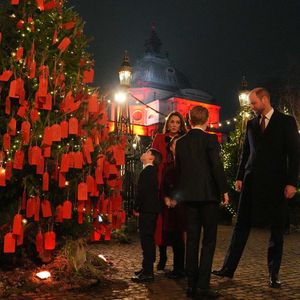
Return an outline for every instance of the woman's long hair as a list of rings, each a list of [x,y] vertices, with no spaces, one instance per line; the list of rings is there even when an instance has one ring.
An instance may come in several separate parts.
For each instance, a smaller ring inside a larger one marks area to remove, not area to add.
[[[178,135],[182,135],[186,133],[187,131],[185,124],[184,118],[183,117],[179,112],[175,111],[174,111],[170,113],[169,114],[166,119],[166,121],[163,128],[163,133],[165,134],[169,132],[168,126],[171,118],[173,116],[177,116],[180,120],[180,126],[179,130]]]

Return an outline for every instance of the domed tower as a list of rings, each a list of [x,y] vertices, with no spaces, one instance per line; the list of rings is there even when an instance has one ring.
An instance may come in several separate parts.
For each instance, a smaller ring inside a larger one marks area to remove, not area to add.
[[[157,34],[154,24],[152,24],[152,28],[150,38],[146,40],[145,45],[145,52],[143,57],[136,62],[133,69],[132,87],[135,88],[145,87],[149,87],[156,88],[168,91],[177,91],[184,88],[191,88],[190,84],[188,80],[182,73],[172,66],[167,55],[163,55],[161,52],[161,47],[162,43]]]
[[[210,112],[210,122],[216,124],[219,122],[219,114],[220,106],[214,104],[211,95],[203,91],[192,87],[187,77],[174,66],[170,61],[168,55],[161,53],[162,42],[157,34],[155,25],[152,24],[150,36],[145,42],[145,51],[142,57],[133,64],[133,69],[131,85],[129,92],[131,96],[130,101],[130,117],[132,124],[141,125],[139,134],[144,135],[153,135],[162,125],[165,121],[165,117],[173,110],[179,111],[185,118],[190,109],[194,106],[199,104],[208,108]]]

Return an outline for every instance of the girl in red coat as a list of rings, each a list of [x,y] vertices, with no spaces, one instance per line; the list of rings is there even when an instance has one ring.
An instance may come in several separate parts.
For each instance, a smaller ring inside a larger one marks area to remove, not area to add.
[[[168,163],[167,147],[171,139],[177,136],[181,136],[187,132],[184,120],[182,116],[179,112],[174,111],[168,115],[163,129],[163,133],[161,134],[158,133],[155,137],[153,141],[152,147],[158,150],[162,155],[162,161],[158,167],[158,177],[159,185],[161,185],[162,175],[164,169]],[[164,219],[165,212],[169,209],[164,203],[164,199],[161,193],[161,202],[163,207],[162,212],[157,219],[157,223],[155,237],[155,241],[159,248],[160,257],[159,262],[157,266],[157,270],[164,270],[166,264],[167,258],[167,245],[166,240],[163,233],[163,228],[165,228]]]

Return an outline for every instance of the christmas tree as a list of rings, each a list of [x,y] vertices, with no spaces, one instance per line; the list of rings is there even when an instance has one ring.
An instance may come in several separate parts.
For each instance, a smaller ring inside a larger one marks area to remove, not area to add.
[[[231,131],[226,142],[222,145],[221,154],[223,159],[225,172],[230,188],[229,192],[230,198],[230,203],[226,207],[226,211],[232,216],[236,214],[236,210],[239,194],[236,193],[234,185],[236,180],[236,176],[238,169],[242,152],[247,123],[250,118],[252,118],[253,114],[248,103],[248,97],[247,82],[243,76],[240,93],[239,94],[240,108],[234,120],[235,125],[234,130]]]
[[[98,90],[91,86],[94,74],[92,57],[86,50],[89,41],[83,33],[84,23],[74,10],[66,7],[63,0],[3,0],[0,5],[0,169],[1,217],[4,253],[14,253],[17,245],[22,245],[26,222],[34,224],[36,250],[41,253],[45,250],[53,250],[56,245],[56,237],[58,233],[67,236],[77,237],[87,232],[87,227],[74,227],[74,223],[82,224],[93,223],[93,239],[99,239],[101,235],[109,240],[111,227],[107,223],[119,229],[126,216],[122,208],[120,166],[124,164],[124,137],[108,133],[107,125],[106,102],[102,100]]]

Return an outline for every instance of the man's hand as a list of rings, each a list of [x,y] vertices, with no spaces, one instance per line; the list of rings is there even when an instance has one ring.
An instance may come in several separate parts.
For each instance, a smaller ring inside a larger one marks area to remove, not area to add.
[[[139,212],[134,210],[133,211],[133,215],[137,217],[139,217]]]
[[[241,192],[242,186],[243,184],[241,180],[237,180],[235,183],[235,189],[237,192]]]
[[[229,201],[229,198],[228,193],[224,193],[223,198],[222,204],[225,206],[228,205]]]
[[[293,198],[296,193],[296,187],[295,187],[291,185],[287,185],[285,186],[284,195],[286,199],[290,199]]]
[[[171,200],[170,207],[174,208],[177,204],[177,201],[176,201],[172,199]]]

